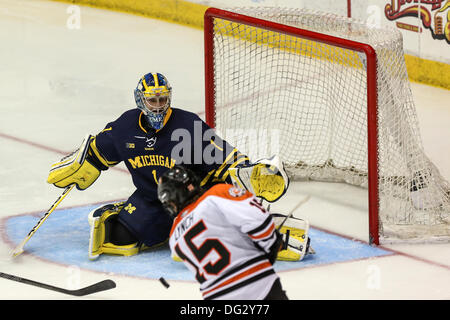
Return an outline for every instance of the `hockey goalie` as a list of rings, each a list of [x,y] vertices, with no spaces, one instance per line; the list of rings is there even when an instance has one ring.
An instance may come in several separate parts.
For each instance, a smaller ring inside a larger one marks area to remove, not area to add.
[[[158,178],[176,164],[182,164],[202,178],[201,185],[206,188],[220,182],[234,183],[270,203],[279,200],[285,193],[289,185],[289,180],[278,157],[251,162],[249,158],[230,145],[215,133],[211,134],[211,128],[194,113],[171,107],[172,89],[166,77],[159,73],[148,73],[140,79],[134,92],[137,107],[124,112],[119,118],[109,123],[95,136],[87,135],[79,149],[52,165],[47,181],[62,189],[74,183],[78,190],[85,190],[95,182],[102,172],[122,162],[127,167],[136,188],[126,201],[106,205],[94,210],[89,214],[90,232],[89,257],[93,260],[103,254],[113,254],[127,256],[136,254],[141,251],[162,245],[167,242],[173,221],[165,212],[157,196]],[[304,256],[304,252],[295,254],[280,254],[280,259],[296,261]],[[288,219],[284,227],[297,229],[298,225],[294,219]],[[174,138],[180,131],[190,138],[181,141]],[[211,158],[220,160],[212,162],[203,157],[206,149],[211,153]],[[293,244],[299,233],[290,232]],[[189,145],[178,153],[180,144]],[[200,127],[200,142],[196,134]],[[211,139],[201,139],[208,134]]]

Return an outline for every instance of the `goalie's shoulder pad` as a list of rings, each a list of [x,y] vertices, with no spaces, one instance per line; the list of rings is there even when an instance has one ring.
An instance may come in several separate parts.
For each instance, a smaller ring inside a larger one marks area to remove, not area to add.
[[[80,147],[72,153],[64,157],[59,161],[52,165],[48,177],[47,182],[53,184],[58,187],[63,188],[75,183],[78,190],[83,190],[92,185],[100,175],[100,170],[96,168],[93,164],[86,160],[90,144],[94,137],[90,135],[86,135]]]

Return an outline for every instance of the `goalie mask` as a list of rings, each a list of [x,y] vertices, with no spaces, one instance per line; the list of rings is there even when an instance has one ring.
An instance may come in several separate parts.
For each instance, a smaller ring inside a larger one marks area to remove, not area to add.
[[[170,106],[172,89],[166,77],[159,73],[148,73],[141,78],[134,92],[135,99],[137,106],[145,115],[149,123],[154,129],[158,130],[162,128],[164,124],[165,117]]]
[[[192,171],[179,165],[178,165],[167,171],[160,177],[158,185],[158,197],[164,208],[172,217],[176,217],[180,211],[189,204],[196,200],[198,195],[202,194],[202,189],[200,186],[200,180]]]

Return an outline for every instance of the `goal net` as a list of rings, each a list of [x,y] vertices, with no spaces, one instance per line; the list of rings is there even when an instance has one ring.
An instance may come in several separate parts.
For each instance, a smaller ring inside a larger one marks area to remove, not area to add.
[[[264,8],[233,8],[228,11],[211,8],[205,13],[205,47],[206,121],[242,152],[254,159],[279,154],[292,180],[314,180],[346,183],[368,189],[370,241],[377,244],[402,239],[425,241],[450,239],[450,187],[423,151],[416,113],[404,60],[402,37],[398,30],[386,27],[376,28],[357,20],[330,14],[302,9]]]

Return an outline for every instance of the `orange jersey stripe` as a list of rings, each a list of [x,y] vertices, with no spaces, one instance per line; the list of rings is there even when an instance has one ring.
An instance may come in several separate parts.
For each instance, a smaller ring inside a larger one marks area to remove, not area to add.
[[[214,288],[202,293],[203,296],[207,295],[212,292],[224,286],[237,281],[241,279],[257,272],[263,269],[267,268],[271,268],[272,266],[269,261],[265,261],[233,277],[223,282],[219,285]]]
[[[253,239],[256,240],[262,239],[268,236],[274,231],[275,227],[274,223],[272,223],[268,230],[262,234],[261,234],[257,236],[248,235]]]

